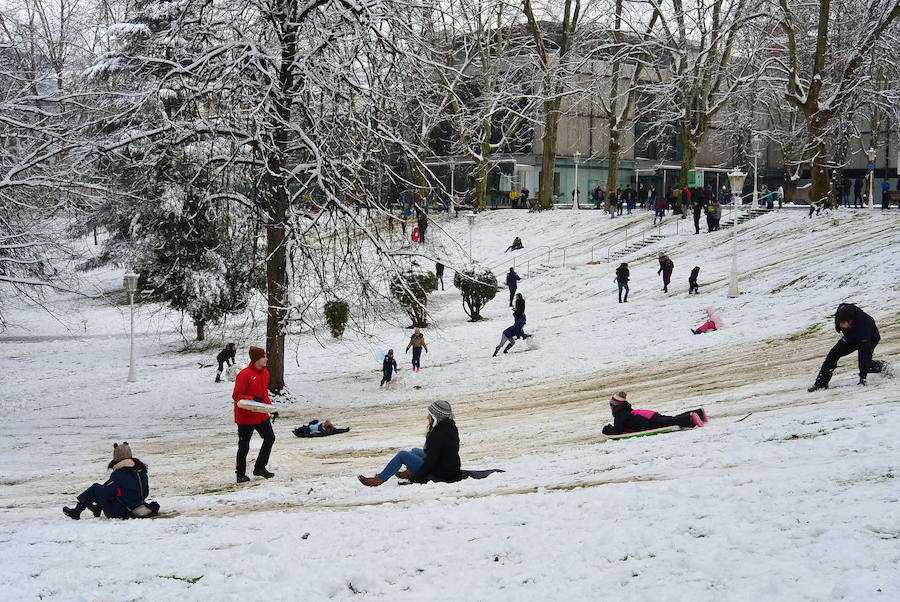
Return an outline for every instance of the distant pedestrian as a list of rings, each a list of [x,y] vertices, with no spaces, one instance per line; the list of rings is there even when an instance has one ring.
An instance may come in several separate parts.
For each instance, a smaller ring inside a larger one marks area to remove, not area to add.
[[[391,382],[394,371],[399,372],[394,355],[393,349],[389,349],[387,354],[384,358],[382,367],[383,375],[380,385],[380,387],[387,383]]]
[[[695,266],[692,270],[689,277],[689,294],[699,294],[698,276],[701,268],[699,266]]]
[[[525,302],[524,298],[521,293],[516,293],[515,297],[513,313],[514,320],[517,321],[521,320],[524,325],[526,320],[525,309]]]
[[[864,180],[862,176],[855,178],[854,185],[854,207],[862,207],[863,203],[862,193],[864,182]]]
[[[778,204],[778,209],[781,210],[783,206],[784,197],[785,195],[783,186],[780,184],[776,190],[776,196]]]
[[[765,205],[767,209],[774,209],[775,198],[775,194],[773,190],[766,188],[765,199]]]
[[[441,263],[441,259],[438,257],[435,266],[435,272],[438,280],[440,284],[441,290],[445,290],[444,283],[443,279],[445,266]]]
[[[216,359],[218,366],[216,376],[214,382],[221,382],[221,375],[225,366],[230,366],[235,363],[236,347],[234,343],[229,343],[217,354]]]
[[[635,193],[630,184],[628,184],[623,194],[623,196],[625,203],[628,215],[631,215],[635,205]]]
[[[890,203],[890,199],[889,195],[890,185],[886,178],[881,184],[882,204],[882,210],[889,209]]]
[[[512,307],[513,306],[513,302],[517,287],[517,283],[521,278],[515,271],[511,266],[506,276],[506,283],[509,290],[509,306]]]
[[[421,208],[417,208],[417,223],[419,234],[419,244],[425,244],[426,240],[426,233],[428,226],[428,219],[426,211]]]
[[[668,285],[670,284],[672,273],[674,269],[674,264],[670,258],[664,253],[660,252],[658,258],[660,267],[658,271],[658,275],[662,273],[662,277],[664,286],[663,292],[668,292]]]
[[[700,234],[700,220],[702,212],[702,207],[700,201],[697,199],[692,200],[693,218],[695,229],[695,234]]]
[[[627,302],[629,289],[628,283],[630,278],[630,272],[627,263],[623,263],[616,269],[616,280],[618,288],[618,302],[620,303]],[[622,295],[624,289],[624,302]]]
[[[664,195],[660,194],[659,196],[655,198],[654,205],[655,212],[654,221],[654,226],[657,222],[658,219],[661,224],[664,218],[667,202]]]
[[[412,370],[417,373],[420,369],[421,353],[423,348],[427,354],[428,349],[424,339],[424,335],[419,328],[415,328],[413,335],[411,337],[406,349],[407,353],[411,347],[413,349],[412,362]]]

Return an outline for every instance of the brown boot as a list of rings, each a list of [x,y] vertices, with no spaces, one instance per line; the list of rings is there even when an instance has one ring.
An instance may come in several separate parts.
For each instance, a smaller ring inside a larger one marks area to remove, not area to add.
[[[413,476],[413,473],[408,469],[407,469],[397,472],[395,476],[400,479],[412,480]]]
[[[359,474],[358,478],[361,483],[367,486],[371,487],[375,487],[380,485],[384,482],[379,476],[367,477]]]

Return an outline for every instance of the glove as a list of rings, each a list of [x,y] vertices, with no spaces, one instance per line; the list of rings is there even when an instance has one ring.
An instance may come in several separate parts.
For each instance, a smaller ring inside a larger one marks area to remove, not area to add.
[[[261,403],[263,402],[263,398],[258,396],[253,398],[253,401]]]
[[[271,414],[271,418],[273,423],[279,417],[279,413],[277,411],[272,413]]]
[[[864,378],[860,378],[858,384],[861,386],[866,386],[867,384],[866,379]]]

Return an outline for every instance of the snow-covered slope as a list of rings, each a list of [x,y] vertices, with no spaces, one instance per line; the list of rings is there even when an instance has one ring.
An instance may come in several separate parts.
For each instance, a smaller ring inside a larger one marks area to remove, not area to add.
[[[505,289],[484,309],[485,322],[468,323],[450,273],[429,302],[435,311],[421,373],[411,373],[403,351],[411,331],[384,323],[373,336],[321,341],[308,336],[291,337],[287,379],[295,402],[275,425],[274,480],[233,484],[235,436],[227,384],[214,384],[210,355],[178,353],[177,318],[160,308],[139,307],[139,383],[127,385],[127,306],[114,305],[120,274],[96,272],[84,280],[108,295],[97,300],[65,295],[47,300],[56,317],[28,305],[5,312],[13,327],[0,337],[5,425],[0,451],[0,524],[3,597],[75,599],[367,598],[388,600],[655,599],[896,599],[900,594],[900,515],[896,482],[900,383],[873,375],[867,388],[856,386],[855,357],[843,359],[829,391],[805,392],[835,335],[830,317],[840,301],[856,302],[877,319],[883,337],[875,355],[897,361],[900,336],[900,216],[863,211],[807,220],[798,212],[776,212],[751,221],[737,230],[742,296],[726,298],[733,232],[693,235],[688,221],[663,225],[664,240],[626,258],[633,274],[628,304],[617,304],[613,264],[587,264],[626,234],[637,235],[653,221],[647,212],[612,220],[595,211],[536,213],[497,211],[478,216],[472,232],[474,258],[502,275],[515,260],[536,346],[518,343],[507,356],[490,357],[503,329],[511,323]],[[451,400],[459,423],[464,467],[507,469],[482,481],[366,489],[354,475],[376,473],[396,449],[422,445],[426,404],[437,397]],[[58,509],[92,481],[101,480],[113,440],[126,440],[149,466],[155,499],[182,516],[154,521],[67,520]],[[609,420],[608,397],[623,389],[635,405],[671,413],[703,405],[712,419],[704,429],[630,441],[607,441],[599,429]],[[468,263],[469,222],[441,217],[422,252],[457,268]],[[321,440],[296,440],[289,429],[312,418],[327,418],[353,428],[348,434]],[[380,351],[397,351],[401,387],[379,390]],[[718,307],[728,327],[699,337],[690,334],[710,305]],[[669,294],[662,293],[655,253],[664,249],[677,265]],[[261,334],[226,330],[216,336],[238,339],[242,354]],[[687,295],[687,277],[693,265],[700,265],[701,295]],[[515,254],[502,252],[517,234],[527,247]]]

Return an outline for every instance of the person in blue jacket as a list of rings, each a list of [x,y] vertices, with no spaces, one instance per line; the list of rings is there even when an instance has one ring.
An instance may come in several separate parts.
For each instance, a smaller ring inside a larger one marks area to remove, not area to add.
[[[519,338],[526,339],[533,335],[526,334],[523,329],[525,322],[525,317],[523,313],[521,316],[516,316],[514,324],[503,331],[500,343],[494,350],[493,357],[497,355],[501,348],[506,343],[508,343],[502,353],[507,353],[515,343],[515,339]]]
[[[112,470],[110,477],[104,484],[95,483],[76,498],[77,502],[74,508],[64,507],[62,512],[71,519],[78,520],[85,509],[90,509],[96,519],[103,513],[110,518],[143,518],[155,516],[159,511],[159,503],[146,501],[149,494],[149,483],[146,465],[138,459],[133,457],[129,444],[125,442],[121,444],[114,444],[114,454],[108,468]]]

